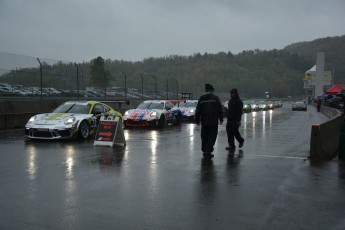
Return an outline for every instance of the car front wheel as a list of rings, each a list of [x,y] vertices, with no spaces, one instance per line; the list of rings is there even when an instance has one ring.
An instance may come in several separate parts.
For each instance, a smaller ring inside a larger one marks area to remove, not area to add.
[[[159,120],[158,123],[159,128],[161,128],[165,127],[166,124],[165,117],[162,115]]]
[[[86,121],[82,121],[79,127],[78,131],[78,135],[79,139],[80,139],[84,140],[88,138],[90,134],[90,129],[88,123]]]

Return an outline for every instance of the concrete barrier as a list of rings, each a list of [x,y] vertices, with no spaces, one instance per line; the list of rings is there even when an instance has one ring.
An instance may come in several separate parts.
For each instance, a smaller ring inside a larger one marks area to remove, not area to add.
[[[23,129],[29,118],[34,115],[39,113],[48,112],[52,110],[64,101],[52,100],[40,100],[38,101],[0,101],[0,130],[2,131],[4,130]]]
[[[321,113],[325,114],[330,120],[327,121],[321,124],[314,124],[311,129],[310,152],[310,159],[330,159],[336,156],[339,151],[339,141],[341,124],[342,124],[344,120],[342,115],[340,111],[336,109],[331,108],[322,106],[321,109]]]
[[[68,100],[51,100],[25,101],[21,101],[15,100],[17,101],[0,101],[0,131],[9,130],[20,129],[24,129],[25,125],[30,118],[32,116],[36,114],[42,113],[46,113],[51,111],[61,104]],[[113,108],[123,114],[125,111],[138,105],[142,101],[131,101],[129,105],[127,105],[124,103],[119,107],[118,103],[107,103]]]
[[[28,120],[37,113],[8,113],[4,114],[0,114],[0,131],[9,130],[19,129],[23,129]]]

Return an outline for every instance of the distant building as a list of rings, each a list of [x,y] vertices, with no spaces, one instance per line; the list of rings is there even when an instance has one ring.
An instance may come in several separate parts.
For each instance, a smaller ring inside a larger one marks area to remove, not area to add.
[[[331,87],[333,84],[332,72],[330,71],[324,71],[324,52],[318,52],[317,55],[316,66],[315,64],[312,68],[305,72],[305,75],[303,80],[304,84],[304,88],[305,94],[307,99],[315,98],[323,93],[325,89]]]

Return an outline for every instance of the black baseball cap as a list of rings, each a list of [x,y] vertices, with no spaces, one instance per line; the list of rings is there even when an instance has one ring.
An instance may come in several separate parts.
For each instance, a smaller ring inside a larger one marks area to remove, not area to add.
[[[235,88],[233,88],[233,90],[232,88],[230,92],[229,90],[230,93],[234,93],[238,94],[238,90]]]
[[[214,88],[211,84],[207,83],[205,85],[205,92],[210,92],[214,91]]]

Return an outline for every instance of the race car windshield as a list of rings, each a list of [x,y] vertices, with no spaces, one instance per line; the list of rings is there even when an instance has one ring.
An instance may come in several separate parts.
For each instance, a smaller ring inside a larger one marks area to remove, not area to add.
[[[304,105],[304,102],[296,102],[295,105],[300,105],[298,106],[303,105]]]
[[[185,102],[187,103],[181,102],[179,105],[179,107],[196,107],[197,105],[197,103],[191,102]]]
[[[162,103],[142,103],[138,105],[137,109],[159,109],[163,110],[164,108],[164,104]]]
[[[52,112],[55,113],[73,113],[84,114],[88,114],[90,110],[91,105],[87,104],[78,104],[76,103],[72,104],[68,103],[69,104],[63,104],[61,105]]]

